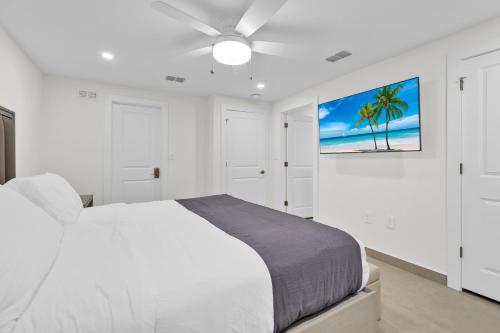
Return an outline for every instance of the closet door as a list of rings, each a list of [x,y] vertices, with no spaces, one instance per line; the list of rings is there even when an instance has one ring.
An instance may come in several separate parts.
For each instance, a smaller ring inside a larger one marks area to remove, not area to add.
[[[288,128],[286,128],[286,159],[288,163],[288,167],[286,167],[286,176],[287,180],[286,187],[286,200],[288,201],[287,212],[291,214],[306,218],[313,217],[313,158],[314,154],[313,149],[313,117],[309,115],[304,115],[303,112],[294,112],[287,115]]]
[[[223,125],[223,138],[225,165],[225,192],[230,195],[256,204],[265,205],[267,200],[266,172],[267,158],[267,154],[266,119],[264,114],[260,112],[250,112],[226,109],[223,114],[225,121],[225,125]]]
[[[462,243],[463,247],[462,270],[462,287],[495,300],[500,301],[500,182],[500,134],[498,130],[500,123],[500,51],[493,51],[464,61],[462,76],[467,77],[466,84],[462,93],[462,119],[463,147],[462,156],[464,165],[462,183]]]

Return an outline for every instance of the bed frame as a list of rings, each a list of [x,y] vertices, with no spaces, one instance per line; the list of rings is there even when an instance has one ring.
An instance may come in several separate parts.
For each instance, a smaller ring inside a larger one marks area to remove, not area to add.
[[[367,286],[364,290],[334,306],[327,309],[311,317],[305,318],[283,332],[285,333],[377,333],[377,322],[381,319],[380,304],[380,280],[378,279]]]
[[[376,292],[367,288],[366,289],[351,297],[337,305],[314,316],[301,321],[285,331],[285,333],[377,333]]]

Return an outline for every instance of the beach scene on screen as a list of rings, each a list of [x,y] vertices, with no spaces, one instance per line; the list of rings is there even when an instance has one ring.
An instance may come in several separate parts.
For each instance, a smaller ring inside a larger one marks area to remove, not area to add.
[[[414,78],[408,80],[324,103],[318,106],[318,112],[320,132],[320,153],[380,152],[395,151],[421,151],[420,128],[419,89],[419,78]]]

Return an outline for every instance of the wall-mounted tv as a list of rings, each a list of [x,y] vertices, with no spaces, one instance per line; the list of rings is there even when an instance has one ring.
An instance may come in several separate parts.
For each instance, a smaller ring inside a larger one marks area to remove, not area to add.
[[[420,111],[419,78],[417,77],[371,90],[324,103],[318,106],[320,149],[321,154],[346,153],[421,151]]]

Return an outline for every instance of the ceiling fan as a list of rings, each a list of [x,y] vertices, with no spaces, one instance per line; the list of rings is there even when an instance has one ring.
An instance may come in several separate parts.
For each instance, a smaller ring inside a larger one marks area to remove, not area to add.
[[[244,64],[250,61],[253,52],[278,56],[283,56],[287,54],[289,50],[286,44],[264,41],[259,41],[251,40],[251,36],[271,19],[271,18],[288,0],[255,0],[250,6],[235,26],[224,26],[220,30],[213,27],[171,5],[164,1],[153,1],[151,6],[156,10],[213,38],[207,42],[207,46],[189,52],[190,55],[199,56],[212,53],[215,60],[220,63],[226,65],[235,66]]]

